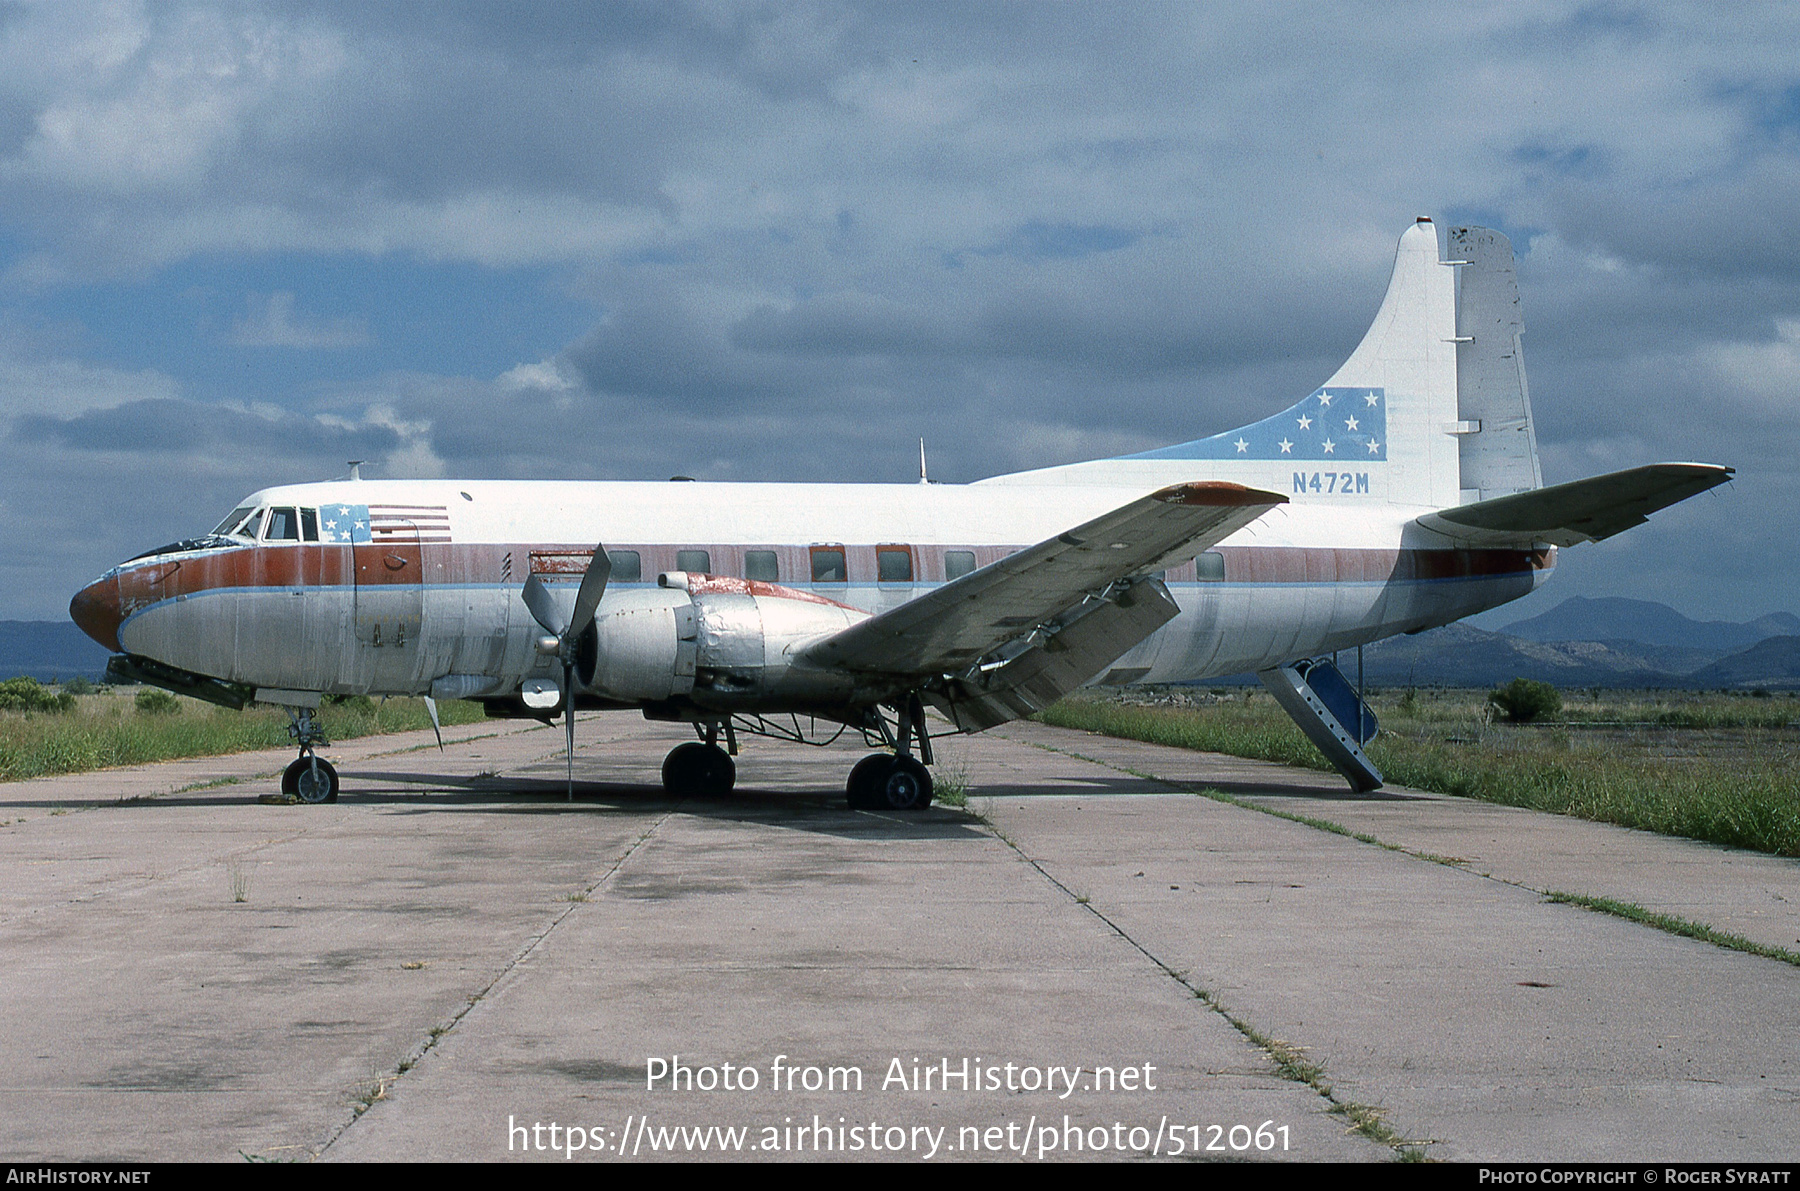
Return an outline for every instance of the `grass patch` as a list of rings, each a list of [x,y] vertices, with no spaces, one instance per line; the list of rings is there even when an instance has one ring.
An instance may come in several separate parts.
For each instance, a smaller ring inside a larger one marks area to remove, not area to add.
[[[960,758],[952,759],[944,756],[945,748],[941,743],[938,747],[940,761],[932,773],[935,802],[940,805],[960,809],[967,809],[972,784],[968,767]]]
[[[1787,725],[1788,701],[1729,696],[1579,694],[1551,729],[1497,724],[1482,711],[1482,694],[1432,692],[1407,698],[1373,698],[1384,732],[1366,751],[1390,783],[1792,857],[1800,856],[1800,733]],[[1039,716],[1042,722],[1152,743],[1272,761],[1328,771],[1329,765],[1269,697],[1253,692],[1223,696],[1206,705],[1136,705],[1089,694],[1062,701]]]
[[[72,698],[77,706],[67,711],[0,711],[0,782],[190,757],[218,755],[289,746],[288,717],[280,708],[255,707],[236,711],[160,692],[178,705],[178,712],[138,709],[135,691],[114,690]],[[376,703],[368,700],[321,708],[317,717],[332,741],[430,727],[430,720],[421,699],[397,698]],[[481,705],[465,701],[440,702],[439,713],[445,726],[485,720]]]

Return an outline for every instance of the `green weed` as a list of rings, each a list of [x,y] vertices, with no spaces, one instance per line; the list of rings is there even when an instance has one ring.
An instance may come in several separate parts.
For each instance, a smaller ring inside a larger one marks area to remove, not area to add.
[[[1415,693],[1411,714],[1376,700],[1377,712],[1392,718],[1367,751],[1389,783],[1578,817],[1786,856],[1800,856],[1800,751],[1784,716],[1763,715],[1775,701],[1733,696],[1629,693],[1590,703],[1565,716],[1550,731],[1482,722],[1480,696],[1459,692]],[[1044,722],[1163,745],[1248,757],[1328,771],[1330,765],[1272,702],[1222,701],[1204,706],[1127,704],[1085,695],[1062,701],[1039,716]]]
[[[207,756],[289,746],[287,714],[278,708],[254,707],[239,711],[202,704],[157,690],[184,710],[178,715],[135,714],[135,695],[125,691],[84,696],[72,713],[44,714],[30,711],[0,710],[0,782],[190,757]],[[390,699],[377,704],[322,707],[318,717],[331,741],[430,727],[421,699]],[[480,722],[486,717],[480,704],[458,701],[440,703],[439,713],[446,725]]]

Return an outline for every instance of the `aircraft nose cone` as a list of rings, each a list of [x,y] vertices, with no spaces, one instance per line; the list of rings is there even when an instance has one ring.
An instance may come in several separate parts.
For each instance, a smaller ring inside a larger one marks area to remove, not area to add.
[[[118,639],[118,630],[123,618],[116,576],[108,576],[89,585],[74,596],[69,609],[72,620],[90,637],[113,652],[123,652]]]

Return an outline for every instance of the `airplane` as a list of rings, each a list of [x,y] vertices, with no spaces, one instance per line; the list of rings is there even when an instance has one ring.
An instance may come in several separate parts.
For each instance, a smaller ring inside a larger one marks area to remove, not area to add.
[[[1440,230],[1423,217],[1401,235],[1389,287],[1367,335],[1332,377],[1287,407],[1235,429],[1156,450],[992,477],[966,485],[398,480],[348,479],[265,488],[247,497],[209,534],[160,547],[114,567],[72,598],[71,618],[114,654],[108,674],[240,708],[253,700],[287,707],[299,751],[281,786],[301,802],[335,802],[340,784],[313,714],[326,694],[421,695],[482,701],[490,715],[564,719],[571,799],[576,710],[623,709],[693,726],[697,737],[667,754],[661,778],[671,793],[721,796],[732,788],[740,734],[816,743],[850,730],[876,748],[848,773],[850,807],[913,810],[932,802],[933,736],[984,730],[1039,711],[1080,686],[1182,682],[1253,671],[1358,791],[1383,781],[1363,750],[1378,726],[1329,654],[1445,624],[1529,594],[1552,574],[1558,549],[1609,537],[1733,476],[1728,466],[1665,462],[1547,487],[1542,483],[1525,374],[1513,249],[1503,234],[1474,226]]]

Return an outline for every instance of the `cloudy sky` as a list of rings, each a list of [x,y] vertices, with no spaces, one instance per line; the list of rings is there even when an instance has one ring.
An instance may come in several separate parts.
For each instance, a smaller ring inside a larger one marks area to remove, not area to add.
[[[1420,214],[1500,228],[1519,250],[1531,383],[1547,482],[1664,459],[1729,463],[1740,478],[1614,541],[1567,552],[1557,581],[1502,621],[1576,594],[1657,598],[1693,616],[1739,619],[1800,606],[1800,463],[1800,7],[1785,4],[758,4],[0,3],[0,618],[62,618],[73,590],[121,557],[209,527],[256,486],[337,476],[357,457],[369,476],[911,480],[924,434],[935,479],[951,481],[1183,441],[1274,413],[1323,380],[1360,337],[1383,293],[1397,236]]]

